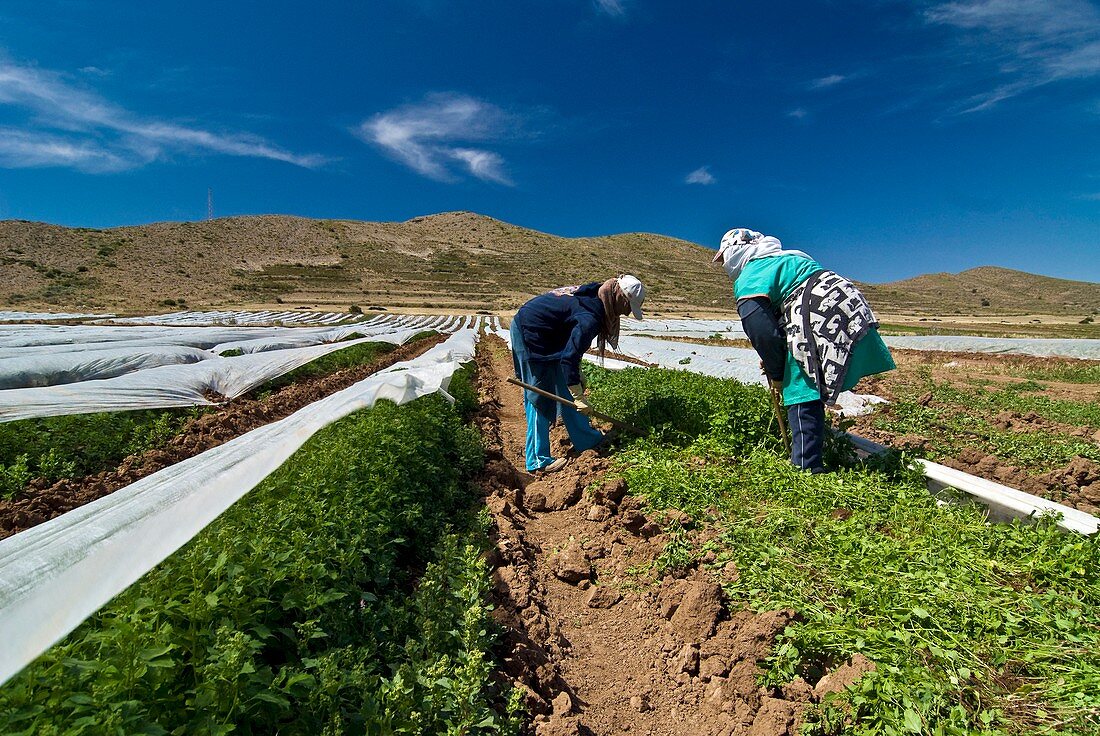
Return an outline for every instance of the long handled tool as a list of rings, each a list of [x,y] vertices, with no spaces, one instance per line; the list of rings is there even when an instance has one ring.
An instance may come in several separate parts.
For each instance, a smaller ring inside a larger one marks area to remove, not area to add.
[[[575,403],[558,395],[533,386],[513,377],[508,377],[508,382],[516,385],[540,395],[554,400],[566,406],[576,409]],[[636,426],[594,410],[590,410],[590,416],[612,424],[615,427],[643,436],[648,434]]]
[[[777,421],[784,445],[785,451],[789,455],[791,451],[791,441],[786,422],[781,406],[781,390],[775,388],[769,385],[769,393],[773,412]]]

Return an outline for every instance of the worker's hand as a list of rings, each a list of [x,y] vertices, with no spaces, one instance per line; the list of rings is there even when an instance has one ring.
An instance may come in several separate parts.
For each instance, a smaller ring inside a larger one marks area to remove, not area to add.
[[[568,386],[569,391],[574,400],[577,400],[581,398],[585,395],[585,387],[583,383],[584,382]]]
[[[781,393],[783,389],[783,381],[769,378],[768,381],[769,387],[772,391]]]
[[[593,411],[591,406],[582,398],[575,398],[574,403],[576,410],[584,416],[591,416]]]

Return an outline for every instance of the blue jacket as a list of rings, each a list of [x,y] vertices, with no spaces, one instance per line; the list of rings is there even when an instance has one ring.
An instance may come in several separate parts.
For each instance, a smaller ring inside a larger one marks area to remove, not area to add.
[[[599,283],[593,282],[579,287],[574,293],[559,295],[552,291],[531,299],[521,307],[514,318],[519,324],[524,342],[532,362],[561,362],[568,386],[577,384],[581,381],[580,360],[597,336],[604,321],[605,312],[598,295]]]

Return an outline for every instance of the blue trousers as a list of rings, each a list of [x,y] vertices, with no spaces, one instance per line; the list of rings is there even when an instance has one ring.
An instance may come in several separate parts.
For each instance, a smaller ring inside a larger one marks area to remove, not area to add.
[[[588,419],[571,407],[567,407],[549,398],[524,390],[524,403],[526,422],[526,437],[525,458],[526,468],[530,473],[550,464],[554,459],[551,455],[549,429],[556,417],[560,414],[574,448],[582,452],[593,447],[603,439],[603,434],[592,427]],[[531,362],[517,323],[514,319],[510,331],[515,374],[521,381],[565,398],[570,398],[564,371],[559,362]]]
[[[797,467],[816,473],[824,472],[822,453],[823,449],[825,426],[825,411],[823,401],[817,400],[787,406],[788,422],[792,437],[791,463]]]

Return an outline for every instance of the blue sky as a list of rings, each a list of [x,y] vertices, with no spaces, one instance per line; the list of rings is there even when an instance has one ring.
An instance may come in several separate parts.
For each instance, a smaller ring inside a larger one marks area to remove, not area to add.
[[[1024,0],[752,2],[685,0],[369,0],[362,2],[146,2],[7,0],[0,8],[0,216],[96,227],[205,217],[207,188],[213,187],[216,215],[275,213],[391,221],[446,210],[471,210],[568,237],[646,230],[715,246],[725,229],[741,225],[773,234],[846,275],[875,282],[989,264],[1100,282],[1100,4],[1086,0]]]

